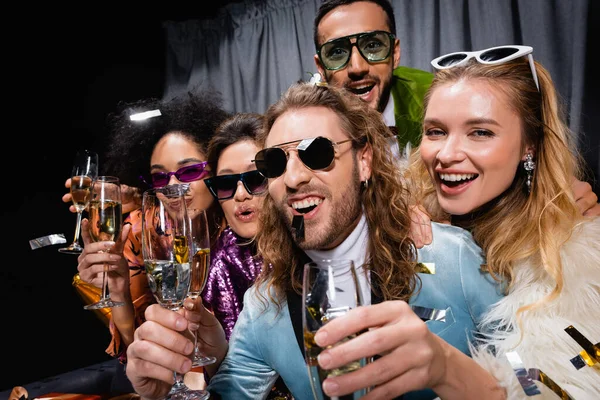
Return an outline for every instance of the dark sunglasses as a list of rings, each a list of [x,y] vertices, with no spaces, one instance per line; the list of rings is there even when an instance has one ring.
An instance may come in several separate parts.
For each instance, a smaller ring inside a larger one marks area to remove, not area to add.
[[[171,176],[175,176],[180,182],[187,183],[195,181],[205,177],[210,173],[205,169],[209,162],[205,161],[200,163],[186,166],[180,168],[176,171],[172,172],[156,172],[151,174],[151,186],[155,188],[160,188],[168,185]],[[141,177],[140,178],[145,182],[145,178]]]
[[[320,170],[328,168],[333,162],[335,155],[335,147],[346,142],[352,141],[352,138],[335,143],[329,139],[324,137],[315,137],[317,138],[304,139],[283,143],[274,147],[267,148],[262,150],[257,153],[254,160],[257,169],[263,175],[268,178],[276,178],[282,175],[286,169],[288,157],[288,152],[280,147],[295,143],[299,144],[295,147],[298,152],[298,156],[305,166],[311,170]]]
[[[381,31],[373,31],[355,34],[331,40],[321,45],[317,50],[317,54],[323,66],[328,70],[336,70],[344,68],[349,61],[352,51],[352,47],[356,46],[362,57],[369,62],[377,62],[382,61],[388,58],[392,52],[395,36],[389,32]],[[357,38],[354,43],[350,42],[352,38]]]
[[[237,184],[240,180],[247,192],[252,195],[258,195],[264,193],[267,187],[267,179],[257,170],[254,170],[238,174],[219,175],[203,180],[213,196],[218,200],[224,200],[233,198],[237,189]]]
[[[503,46],[498,46],[478,51],[463,51],[450,53],[436,58],[431,61],[431,65],[438,70],[447,69],[463,65],[470,59],[475,58],[481,64],[496,65],[506,63],[519,57],[528,56],[528,60],[535,84],[539,92],[539,84],[535,66],[532,54],[533,50],[532,46],[512,45],[505,45]]]

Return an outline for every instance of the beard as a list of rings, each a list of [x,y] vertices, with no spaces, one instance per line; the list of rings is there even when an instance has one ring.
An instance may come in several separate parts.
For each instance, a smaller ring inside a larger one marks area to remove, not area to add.
[[[303,250],[329,249],[343,241],[342,235],[346,233],[349,234],[349,230],[358,219],[361,213],[362,208],[360,199],[361,183],[359,178],[357,162],[353,163],[353,178],[339,191],[340,195],[335,202],[331,192],[328,188],[322,187],[306,186],[300,191],[293,194],[305,192],[317,193],[325,198],[325,200],[331,203],[331,212],[329,216],[320,215],[318,219],[304,221],[304,238],[298,239],[292,234],[293,241]],[[289,208],[286,197],[283,201],[275,206],[280,217],[285,223],[289,232],[292,232],[292,219],[289,214]]]
[[[390,74],[385,81],[382,81],[381,86],[381,91],[380,96],[377,102],[377,109],[381,114],[385,110],[385,106],[386,107],[390,97],[391,90],[391,86],[392,74]]]
[[[354,79],[347,77],[342,80],[336,81],[333,77],[333,72],[327,71],[325,73],[325,81],[334,86],[342,87],[352,92],[351,83],[358,80],[369,79],[375,82],[375,86],[378,86],[380,90],[379,96],[376,100],[375,108],[381,113],[384,111],[389,99],[391,91],[393,73],[394,69],[392,67],[387,76],[381,79],[378,76],[369,74],[354,78]],[[360,95],[356,94],[354,95],[358,96]]]

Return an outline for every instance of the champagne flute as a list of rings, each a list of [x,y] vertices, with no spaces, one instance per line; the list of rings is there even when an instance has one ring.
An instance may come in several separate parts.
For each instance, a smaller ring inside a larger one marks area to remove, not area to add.
[[[119,239],[122,226],[122,209],[120,185],[119,178],[112,176],[100,176],[94,182],[92,186],[92,198],[89,205],[89,232],[91,237],[95,242],[102,241],[114,241]],[[102,297],[95,303],[84,306],[85,310],[93,310],[116,307],[124,305],[124,302],[117,302],[112,300],[109,295],[107,289],[108,284],[107,279],[108,269],[108,265],[105,264],[103,269],[102,290]]]
[[[178,184],[146,190],[143,195],[142,204],[142,251],[150,289],[160,306],[175,311],[181,309],[190,287],[191,268],[190,253],[194,250],[191,231],[191,223],[187,211],[185,194],[190,184]],[[202,400],[209,397],[208,391],[202,390],[191,390],[184,382],[182,375],[174,371],[174,383],[167,397],[171,400]]]
[[[355,361],[342,367],[330,370],[324,370],[319,365],[317,359],[322,350],[314,341],[314,335],[324,324],[356,307],[363,305],[363,297],[353,260],[318,260],[305,264],[303,278],[302,308],[305,355],[313,395],[315,400],[322,400],[331,399],[322,391],[322,383],[327,377],[341,375],[358,369],[366,364],[366,359]],[[340,400],[358,399],[366,394],[367,390],[360,390],[348,395],[336,398]],[[352,335],[341,342],[349,340],[357,335]]]
[[[210,266],[210,239],[206,211],[199,209],[188,209],[188,214],[191,222],[192,242],[193,245],[190,286],[188,297],[195,299],[200,296],[206,285]],[[196,332],[194,332],[194,351],[193,366],[195,367],[208,365],[216,362],[216,357],[206,356],[201,353],[197,345],[198,338]]]
[[[69,246],[57,249],[60,252],[70,254],[80,254],[83,249],[79,243],[81,219],[82,213],[87,207],[91,198],[91,188],[93,181],[97,178],[98,172],[98,154],[89,150],[81,150],[76,153],[71,175],[71,186],[70,190],[72,201],[77,213],[77,217],[74,238],[73,242]]]

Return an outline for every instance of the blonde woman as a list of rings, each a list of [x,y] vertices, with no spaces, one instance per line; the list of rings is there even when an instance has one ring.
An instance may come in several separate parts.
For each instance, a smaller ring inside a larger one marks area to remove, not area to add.
[[[445,220],[469,230],[486,255],[486,270],[507,283],[506,296],[488,310],[481,327],[483,338],[474,357],[492,373],[507,390],[509,399],[527,397],[507,359],[518,357],[526,369],[539,369],[559,386],[554,392],[560,395],[568,394],[575,399],[600,399],[600,373],[597,365],[577,368],[571,362],[583,349],[567,332],[571,326],[594,344],[600,340],[600,218],[582,216],[571,190],[572,176],[581,177],[581,164],[575,151],[572,135],[562,118],[555,87],[547,70],[533,59],[531,46],[501,46],[475,52],[460,52],[436,58],[431,64],[438,70],[425,101],[423,135],[416,161],[411,171],[422,178],[413,177],[413,182],[423,182],[423,203],[434,220]],[[557,398],[547,386],[537,382],[538,390],[549,398]]]

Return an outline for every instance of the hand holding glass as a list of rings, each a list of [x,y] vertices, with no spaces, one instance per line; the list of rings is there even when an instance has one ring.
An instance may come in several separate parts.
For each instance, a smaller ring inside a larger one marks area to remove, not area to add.
[[[314,400],[320,400],[331,399],[322,391],[322,383],[327,377],[341,375],[358,369],[366,364],[366,360],[361,360],[350,363],[345,366],[331,370],[324,370],[319,365],[317,359],[322,350],[314,341],[314,336],[319,329],[328,322],[363,304],[363,297],[355,268],[352,260],[320,260],[305,264],[303,279],[302,308],[305,354]],[[346,396],[339,397],[339,399],[358,399],[366,394],[366,390],[361,390]],[[350,340],[357,335],[353,335],[345,340]]]
[[[71,186],[70,190],[72,201],[77,213],[77,218],[73,242],[67,247],[61,248],[57,251],[64,253],[71,254],[80,254],[83,249],[79,243],[81,219],[82,213],[88,206],[91,196],[91,188],[93,181],[97,178],[98,172],[98,154],[92,151],[86,150],[82,150],[76,153],[71,175]]]
[[[120,183],[118,177],[108,176],[100,176],[94,182],[92,186],[92,198],[89,205],[89,230],[90,236],[95,242],[104,241],[113,241],[118,240],[121,232],[122,224],[122,213]],[[102,288],[102,297],[98,302],[84,306],[85,310],[93,310],[116,307],[124,305],[124,303],[113,301],[108,294],[108,267],[105,263],[103,271]]]
[[[162,188],[150,189],[144,192],[142,202],[142,250],[149,286],[156,300],[162,307],[175,311],[181,309],[190,287],[190,273],[192,253],[194,249],[191,229],[191,225],[186,206],[185,193],[189,185],[185,184],[169,185]],[[173,400],[202,400],[209,397],[208,391],[200,390],[191,390],[185,384],[180,373],[174,372],[174,383],[167,398]]]

